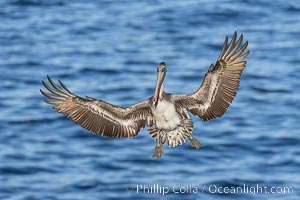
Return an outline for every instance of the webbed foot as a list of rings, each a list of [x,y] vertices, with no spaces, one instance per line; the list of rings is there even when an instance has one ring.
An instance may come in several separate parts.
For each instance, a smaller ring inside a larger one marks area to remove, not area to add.
[[[191,136],[189,137],[190,141],[190,144],[197,149],[199,149],[204,145],[200,143],[195,137]]]
[[[159,160],[161,156],[162,156],[163,152],[163,145],[161,144],[157,144],[156,146],[152,157],[157,157]]]

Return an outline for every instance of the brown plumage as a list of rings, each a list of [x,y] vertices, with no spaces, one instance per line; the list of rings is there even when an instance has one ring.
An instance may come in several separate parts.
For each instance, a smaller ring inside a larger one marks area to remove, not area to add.
[[[90,97],[82,98],[70,92],[60,80],[59,82],[61,87],[54,83],[51,78],[47,75],[49,83],[54,87],[52,88],[43,81],[42,82],[46,89],[47,89],[56,96],[47,93],[42,90],[40,90],[42,94],[57,101],[51,101],[45,100],[46,103],[55,105],[52,107],[84,128],[91,131],[96,134],[109,137],[132,137],[136,136],[140,129],[144,127],[147,116],[150,112],[150,110],[146,103],[151,101],[148,100],[130,107],[120,107],[112,105],[101,100],[98,100]]]
[[[163,152],[163,146],[166,141],[171,148],[183,144],[188,138],[192,145],[198,149],[203,145],[192,136],[193,123],[189,116],[188,111],[206,121],[223,116],[235,97],[239,84],[241,74],[246,65],[245,58],[249,55],[249,51],[243,54],[248,44],[247,40],[242,46],[243,34],[236,42],[237,33],[235,32],[228,46],[228,37],[226,37],[223,47],[215,65],[212,63],[201,85],[197,91],[191,94],[170,94],[164,92],[163,87],[167,69],[164,61],[158,65],[158,75],[154,95],[142,102],[129,107],[121,107],[110,104],[106,102],[89,97],[82,98],[74,94],[59,80],[59,86],[47,75],[50,85],[42,81],[44,86],[50,93],[40,90],[42,94],[55,101],[44,100],[46,103],[54,105],[53,108],[65,115],[74,122],[96,134],[109,137],[135,137],[147,122],[149,133],[157,143],[153,156],[160,158]]]
[[[236,40],[237,33],[235,32],[231,41],[227,48],[228,37],[226,37],[223,47],[217,61],[215,65],[212,63],[209,69],[205,76],[204,80],[201,85],[197,91],[191,94],[183,95],[172,95],[174,101],[177,106],[182,108],[186,108],[194,114],[206,121],[212,120],[212,119],[223,116],[236,94],[239,84],[241,74],[246,65],[246,61],[242,61],[251,53],[248,50],[246,53],[242,54],[247,47],[248,41],[240,48],[243,38],[243,34],[235,44]]]

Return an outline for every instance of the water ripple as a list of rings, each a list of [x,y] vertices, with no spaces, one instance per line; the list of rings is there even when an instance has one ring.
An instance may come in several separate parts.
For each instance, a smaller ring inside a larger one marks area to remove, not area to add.
[[[300,195],[296,188],[300,183],[296,176],[299,172],[300,158],[299,118],[300,98],[298,93],[300,72],[299,67],[299,4],[297,0],[253,1],[190,0],[186,1],[118,1],[12,0],[0,1],[0,43],[0,110],[0,144],[0,199],[171,199],[227,199],[299,199]],[[152,96],[156,79],[156,65],[162,61],[168,62],[168,72],[165,86],[166,92],[179,93],[191,93],[198,88],[210,64],[215,62],[226,35],[230,35],[236,30],[248,40],[251,53],[247,61],[247,67],[242,76],[238,94],[223,118],[205,124],[197,117],[191,116],[195,123],[194,134],[205,146],[197,152],[188,142],[176,148],[165,148],[163,159],[157,160],[152,158],[155,143],[144,128],[135,139],[110,139],[92,134],[76,125],[44,103],[39,90],[47,74],[64,82],[74,93],[98,98],[122,106],[131,105]],[[229,194],[212,194],[207,190],[200,194],[156,194],[127,192],[128,186],[141,185],[149,186],[155,184],[171,187],[175,184],[204,186],[215,185],[222,187],[240,187],[244,184],[251,186],[258,184],[262,186],[294,186],[294,194]]]

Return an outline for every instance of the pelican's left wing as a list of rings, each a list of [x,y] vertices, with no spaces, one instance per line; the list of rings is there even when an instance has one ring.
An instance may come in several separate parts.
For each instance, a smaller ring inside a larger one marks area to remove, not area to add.
[[[236,43],[237,32],[235,32],[231,41],[229,45],[227,45],[228,41],[228,37],[226,37],[223,47],[217,61],[215,65],[211,64],[210,68],[206,74],[202,83],[199,89],[195,92],[191,94],[181,95],[172,95],[172,99],[179,109],[178,111],[184,116],[186,116],[186,109],[203,119],[204,121],[208,121],[215,118],[220,117],[225,113],[230,104],[233,100],[236,94],[236,92],[239,86],[240,77],[246,65],[246,61],[243,60],[249,55],[249,51],[243,54],[248,45],[248,41],[245,42],[243,46],[241,46],[243,40],[243,36],[242,34]]]
[[[50,91],[52,94],[47,93],[42,90],[40,90],[42,94],[51,99],[55,100],[57,101],[51,101],[45,100],[46,103],[55,105],[52,107],[57,110],[57,112],[64,114],[74,122],[84,128],[91,131],[96,134],[109,137],[133,137],[137,135],[140,129],[144,127],[148,115],[150,115],[150,99],[146,100],[145,101],[129,107],[119,107],[100,100],[89,97],[83,98],[76,95],[69,91],[60,80],[59,82],[61,86],[59,86],[53,82],[51,78],[48,75],[48,80],[52,87],[51,87],[43,81],[42,82],[46,89]]]

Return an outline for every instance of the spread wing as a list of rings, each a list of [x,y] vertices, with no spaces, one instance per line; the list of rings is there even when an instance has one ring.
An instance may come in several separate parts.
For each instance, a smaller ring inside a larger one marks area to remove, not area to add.
[[[242,34],[236,43],[237,32],[235,32],[230,43],[228,45],[228,35],[226,38],[222,49],[217,61],[215,65],[212,64],[207,72],[201,85],[197,91],[191,94],[181,95],[173,95],[172,98],[176,105],[180,108],[179,111],[184,114],[187,108],[193,114],[198,116],[204,120],[204,121],[208,121],[218,117],[220,117],[224,114],[236,95],[236,92],[239,86],[239,83],[242,72],[246,65],[246,61],[243,60],[249,55],[249,51],[243,54],[248,44],[248,40],[241,46],[243,40],[243,36]]]
[[[65,85],[59,80],[60,86],[54,83],[51,78],[47,75],[49,83],[53,86],[51,87],[43,81],[42,82],[46,89],[52,93],[52,94],[47,93],[42,90],[40,90],[42,94],[51,99],[57,101],[51,101],[45,100],[46,103],[55,105],[52,107],[57,110],[57,112],[64,114],[74,122],[84,128],[91,131],[96,134],[109,137],[133,137],[137,135],[140,129],[144,127],[148,115],[150,115],[150,109],[149,105],[150,100],[146,100],[130,107],[120,107],[89,97],[83,98],[76,95],[69,91]]]

